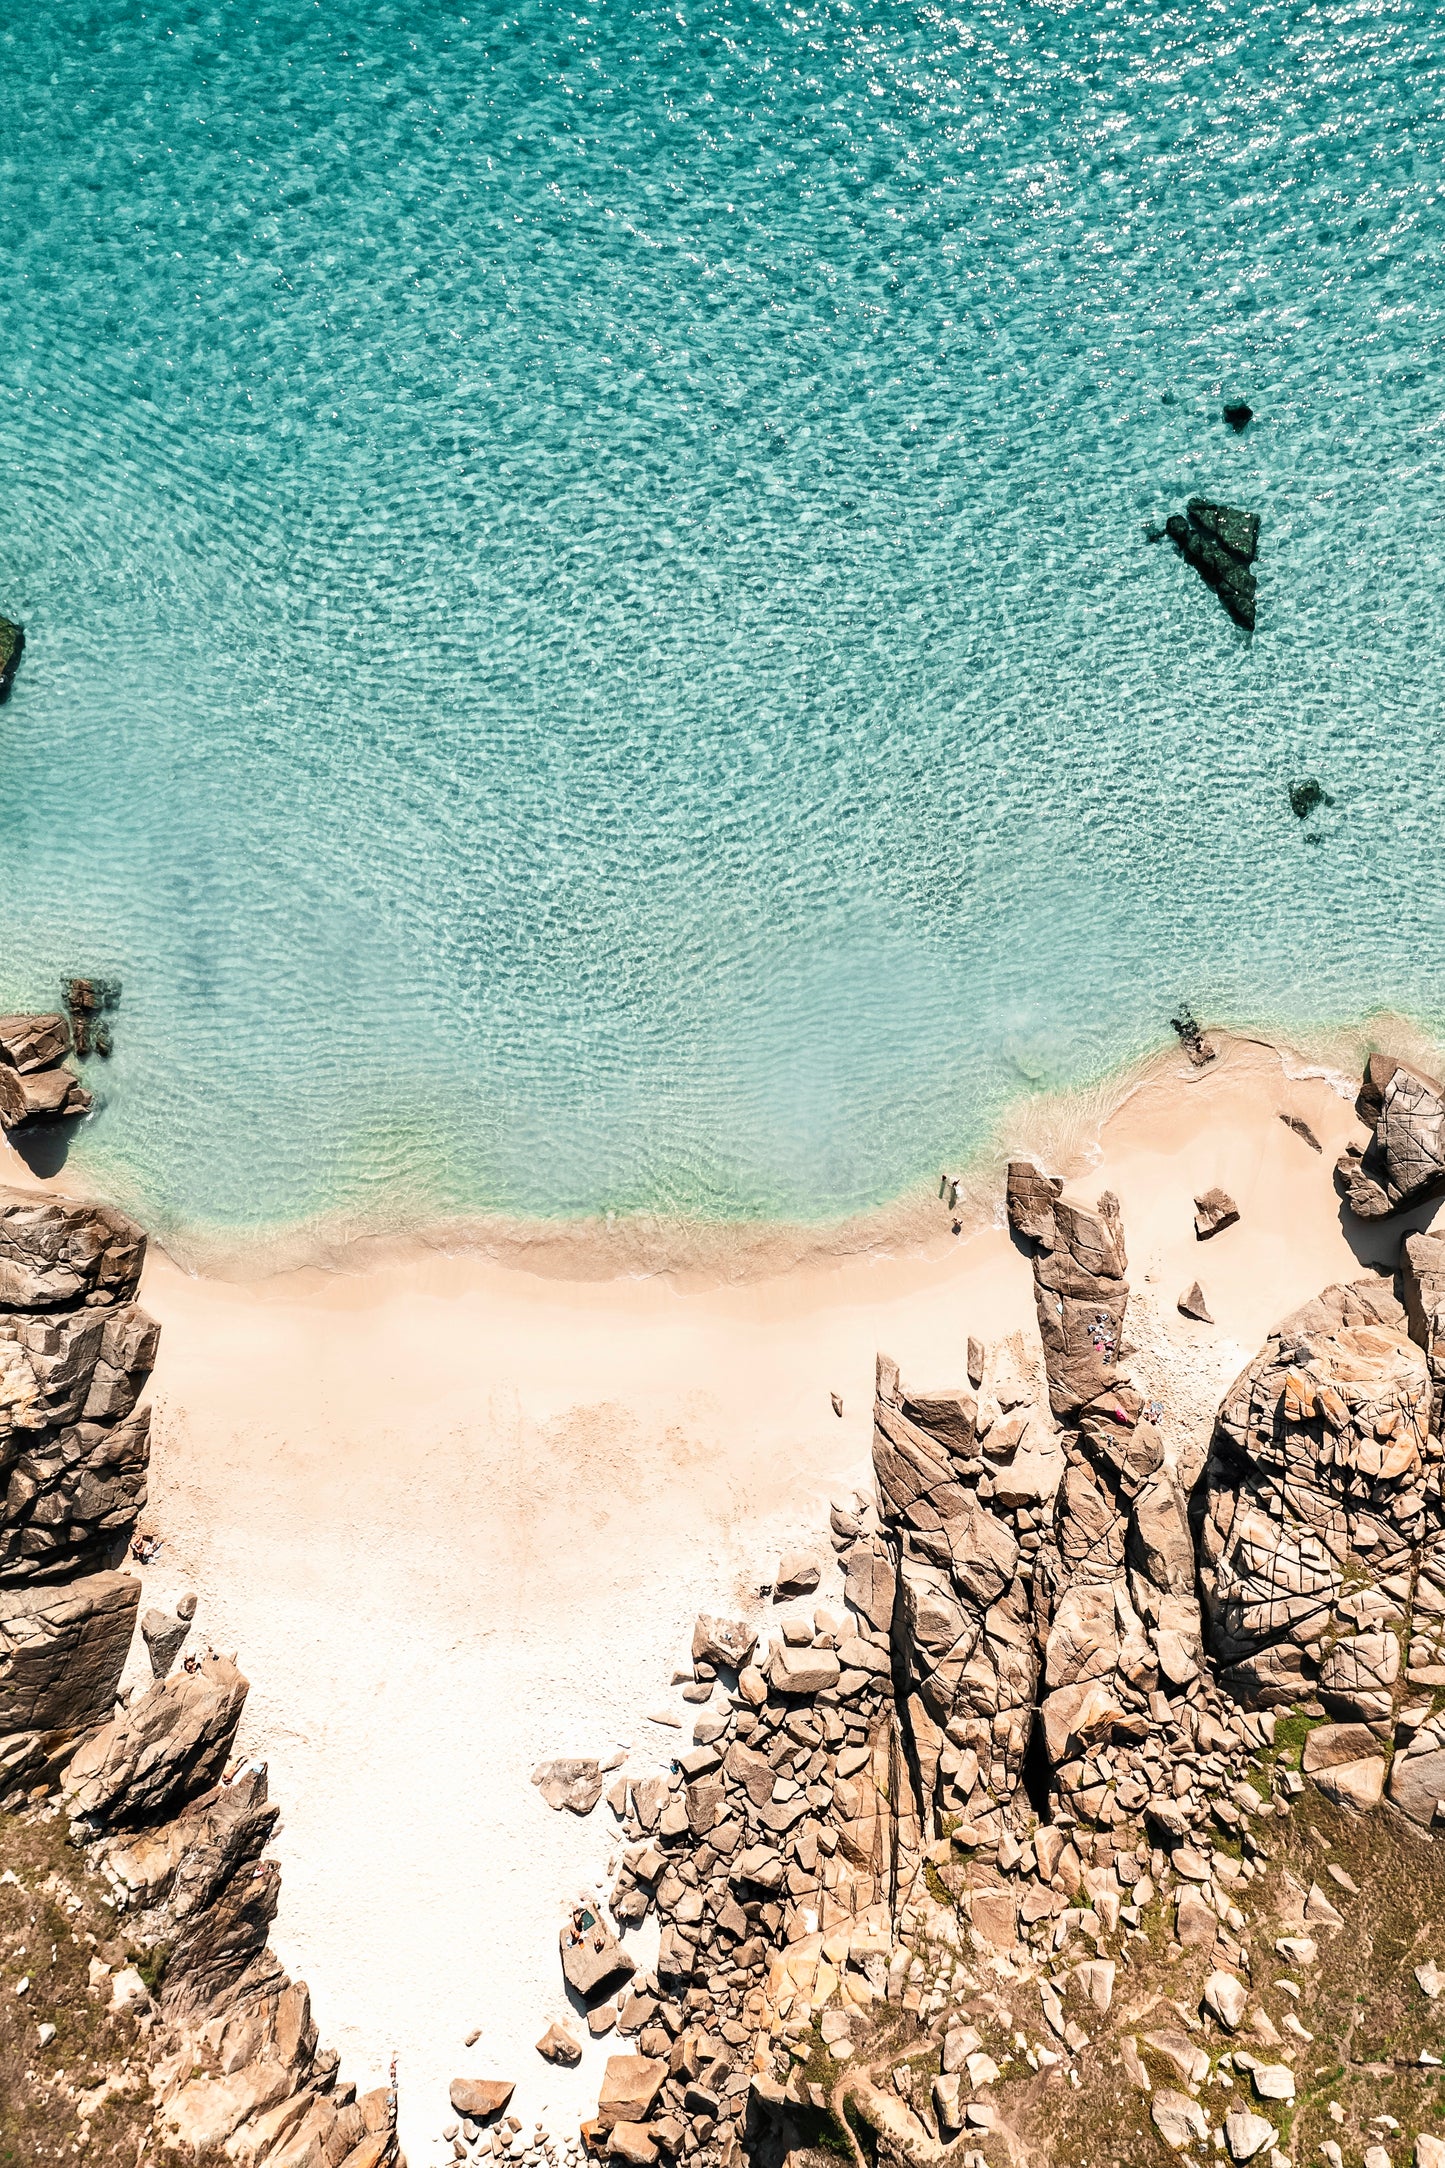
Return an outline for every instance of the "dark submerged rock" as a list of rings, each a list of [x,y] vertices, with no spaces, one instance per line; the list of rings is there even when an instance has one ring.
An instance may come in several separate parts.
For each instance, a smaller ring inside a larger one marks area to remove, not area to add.
[[[1244,630],[1254,630],[1256,581],[1249,568],[1258,550],[1259,516],[1195,497],[1187,504],[1187,516],[1171,514],[1165,530],[1185,559],[1218,595],[1225,610]]]
[[[0,705],[8,698],[24,648],[25,638],[23,627],[0,615]]]
[[[1332,807],[1335,801],[1315,777],[1305,777],[1292,782],[1289,787],[1289,796],[1291,809],[1296,818],[1303,821],[1321,807]]]
[[[1253,418],[1253,410],[1244,402],[1226,402],[1222,410],[1222,416],[1226,424],[1237,433],[1241,433],[1246,429]]]

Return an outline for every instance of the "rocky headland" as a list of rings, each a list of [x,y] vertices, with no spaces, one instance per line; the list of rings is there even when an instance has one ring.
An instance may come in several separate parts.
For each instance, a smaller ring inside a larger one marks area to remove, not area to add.
[[[1445,1238],[1411,1232],[1398,1267],[1331,1286],[1281,1321],[1229,1391],[1193,1456],[1167,1453],[1150,1382],[1129,1347],[1126,1231],[1112,1195],[1084,1211],[1032,1163],[1008,1168],[1008,1222],[1033,1271],[1038,1341],[963,1342],[956,1376],[916,1382],[880,1355],[874,1409],[874,1493],[835,1503],[829,1536],[844,1568],[844,1605],[784,1616],[766,1644],[745,1621],[699,1615],[690,1651],[696,1728],[667,1775],[615,1783],[607,1797],[625,1842],[609,1909],[577,1913],[560,1956],[587,2029],[634,2039],[611,2060],[582,2146],[609,2159],[736,2164],[812,2148],[922,2167],[1181,2160],[1439,2165],[1445,2158],[1441,1949],[1445,1947],[1445,1514],[1441,1494]],[[1352,1210],[1394,1211],[1435,1186],[1445,1092],[1397,1063],[1372,1061],[1358,1107],[1374,1134],[1338,1171]],[[535,2158],[519,2128],[477,2117],[447,2126],[455,2156]],[[552,1805],[593,1812],[606,1779],[594,1763],[537,1772]],[[1195,1239],[1209,1241],[1240,1215],[1217,1188],[1196,1199]],[[643,1972],[618,1937],[651,1916],[661,1929],[655,1961]],[[796,1558],[779,1565],[774,1593],[803,1597],[819,1580]]]
[[[268,1799],[266,1766],[234,1752],[248,1687],[231,1654],[210,1648],[194,1626],[195,1602],[140,1614],[141,1580],[125,1569],[146,1497],[151,1410],[143,1403],[159,1332],[136,1300],[146,1243],[141,1231],[113,1210],[0,1189],[0,2064],[0,2142],[14,2162],[77,2155],[99,2162],[217,2161],[291,2168],[401,2168],[390,2088],[358,2098],[318,2039],[305,1984],[290,1979],[268,1947],[280,1872],[266,1852],[279,1812]],[[0,1046],[18,1078],[46,1074],[59,1018],[0,1020]],[[149,1659],[150,1685],[118,1692],[137,1625]]]
[[[1206,1422],[1173,1423],[1138,1345],[1125,1211],[1108,1190],[1077,1204],[1046,1166],[1015,1160],[1005,1196],[1016,1264],[1033,1293],[1034,1328],[974,1337],[959,1319],[956,1367],[927,1376],[877,1357],[870,1488],[838,1499],[813,1548],[767,1564],[768,1622],[704,1608],[675,1674],[692,1727],[659,1769],[559,1752],[515,1809],[604,1821],[614,1835],[606,1896],[568,1906],[553,1959],[566,2017],[538,2010],[537,2067],[601,2069],[591,2110],[568,2127],[522,2121],[526,2070],[471,2042],[433,2126],[449,2158],[568,2168],[591,2158],[723,2168],[810,2151],[918,2168],[1225,2160],[1388,2168],[1445,2162],[1445,1871],[1445,1509],[1441,1495],[1445,1236],[1402,1226],[1388,1264],[1336,1279],[1273,1326]],[[279,1890],[264,1770],[234,1750],[247,1682],[186,1605],[145,1614],[124,1558],[146,1499],[148,1380],[157,1334],[135,1301],[144,1239],[116,1214],[17,1191],[0,1199],[0,1341],[6,1489],[0,1547],[1,2048],[43,2128],[99,2158],[370,2168],[397,2158],[392,2088],[353,2098],[266,1940]],[[1372,1061],[1358,1105],[1366,1139],[1337,1168],[1347,1227],[1410,1214],[1435,1192],[1445,1096],[1423,1069]],[[1179,1293],[1178,1313],[1208,1329],[1247,1210],[1216,1182],[1193,1198],[1191,1238],[1209,1280]],[[1280,1118],[1322,1189],[1330,1178],[1310,1121],[1286,1108]],[[137,1622],[153,1683],[116,1699]]]

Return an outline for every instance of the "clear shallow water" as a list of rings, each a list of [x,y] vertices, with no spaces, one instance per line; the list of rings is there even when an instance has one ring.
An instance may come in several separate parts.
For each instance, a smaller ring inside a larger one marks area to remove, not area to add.
[[[1296,1030],[1393,1004],[1439,1020],[1445,938],[1441,476],[1445,26],[1433,5],[586,6],[130,5],[49,4],[0,31],[0,607],[28,623],[27,659],[0,722],[0,999],[50,1003],[64,970],[119,974],[118,1050],[76,1157],[163,1227],[262,1224],[344,1209],[389,1223],[485,1209],[530,1216],[646,1207],[718,1218],[823,1217],[877,1203],[977,1142],[1012,1095],[1089,1079],[1156,1042],[1174,1003]],[[1250,643],[1146,525],[1201,489],[1262,513],[1258,634]],[[1307,771],[1338,799],[1309,844],[1285,793]],[[1259,418],[1242,439],[1219,421],[1221,396],[1247,397]]]

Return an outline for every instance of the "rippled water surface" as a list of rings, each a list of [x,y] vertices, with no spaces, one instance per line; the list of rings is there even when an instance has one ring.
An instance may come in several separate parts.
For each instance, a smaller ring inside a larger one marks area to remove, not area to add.
[[[486,1208],[524,1216],[650,1206],[713,1217],[828,1216],[882,1199],[979,1139],[1012,1094],[1091,1078],[1156,1041],[1173,1004],[1300,1028],[1388,1003],[1443,1014],[1441,464],[1445,20],[1436,5],[676,5],[480,7],[47,1],[0,30],[0,607],[28,625],[28,653],[0,726],[0,999],[47,1003],[73,967],[121,976],[116,1052],[77,1155],[161,1225],[287,1221],[341,1207],[391,1221]],[[1201,490],[1262,514],[1258,631],[1251,642],[1147,525]],[[1286,784],[1313,772],[1336,804],[1301,826]],[[1224,396],[1257,410],[1243,437],[1219,419]]]

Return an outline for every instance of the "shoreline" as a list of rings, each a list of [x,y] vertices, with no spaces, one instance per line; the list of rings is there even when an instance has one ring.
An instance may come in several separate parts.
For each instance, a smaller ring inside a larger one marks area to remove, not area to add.
[[[588,2114],[609,2043],[588,2041],[575,2072],[544,2066],[533,2043],[568,2012],[557,1969],[557,1933],[571,1899],[607,1888],[619,1843],[607,1809],[580,1821],[544,1807],[530,1777],[545,1758],[625,1750],[629,1778],[666,1764],[690,1712],[670,1685],[699,1610],[776,1620],[760,1590],[784,1550],[807,1548],[824,1568],[817,1601],[838,1604],[837,1568],[819,1539],[830,1501],[870,1487],[874,1356],[882,1349],[920,1382],[957,1384],[969,1335],[1038,1350],[1031,1266],[990,1206],[962,1236],[822,1256],[750,1278],[681,1271],[567,1277],[440,1247],[368,1254],[369,1270],[306,1269],[243,1281],[198,1276],[154,1248],[140,1299],[162,1326],[147,1523],[163,1544],[144,1576],[147,1605],[198,1592],[204,1633],[252,1679],[240,1747],[269,1761],[285,1812],[277,1954],[310,1987],[319,2024],[363,2080],[378,2082],[399,2053],[403,2144],[427,2168],[448,2082],[462,2070],[516,2077],[523,2118]],[[1068,1192],[1089,1208],[1105,1186],[1120,1195],[1131,1257],[1130,1330],[1166,1410],[1171,1453],[1197,1453],[1224,1392],[1275,1320],[1328,1284],[1368,1269],[1370,1242],[1347,1236],[1328,1169],[1360,1128],[1341,1078],[1291,1074],[1279,1054],[1235,1042],[1208,1069],[1143,1078],[1088,1137],[1075,1131]],[[1192,1197],[1218,1182],[1239,1200],[1242,1221],[1210,1244],[1195,1240]],[[1180,1317],[1174,1298],[1198,1276],[1210,1294],[1215,1325]],[[1318,1154],[1278,1118],[1288,1111],[1315,1129]],[[1378,1231],[1381,1258],[1399,1246],[1401,1221]]]
[[[351,1276],[441,1257],[480,1258],[549,1280],[584,1281],[665,1275],[717,1284],[762,1280],[871,1254],[941,1255],[953,1246],[955,1220],[965,1237],[984,1225],[1002,1225],[1002,1176],[1009,1157],[1033,1157],[1075,1177],[1086,1172],[1102,1130],[1135,1100],[1206,1089],[1222,1064],[1276,1066],[1284,1083],[1323,1077],[1343,1097],[1352,1101],[1366,1054],[1383,1044],[1428,1071],[1445,1063],[1442,1046],[1413,1021],[1380,1010],[1354,1024],[1292,1038],[1247,1031],[1209,1031],[1220,1060],[1197,1070],[1173,1041],[1091,1083],[1063,1092],[1020,1093],[981,1146],[874,1209],[820,1221],[700,1220],[641,1211],[610,1218],[517,1219],[498,1214],[458,1215],[399,1227],[349,1211],[249,1228],[216,1225],[154,1226],[127,1184],[99,1182],[81,1162],[48,1177],[34,1174],[11,1149],[11,1181],[114,1205],[147,1226],[151,1242],[188,1274],[242,1285],[309,1269]],[[960,1200],[952,1212],[940,1199],[939,1182],[945,1171],[961,1176]]]

